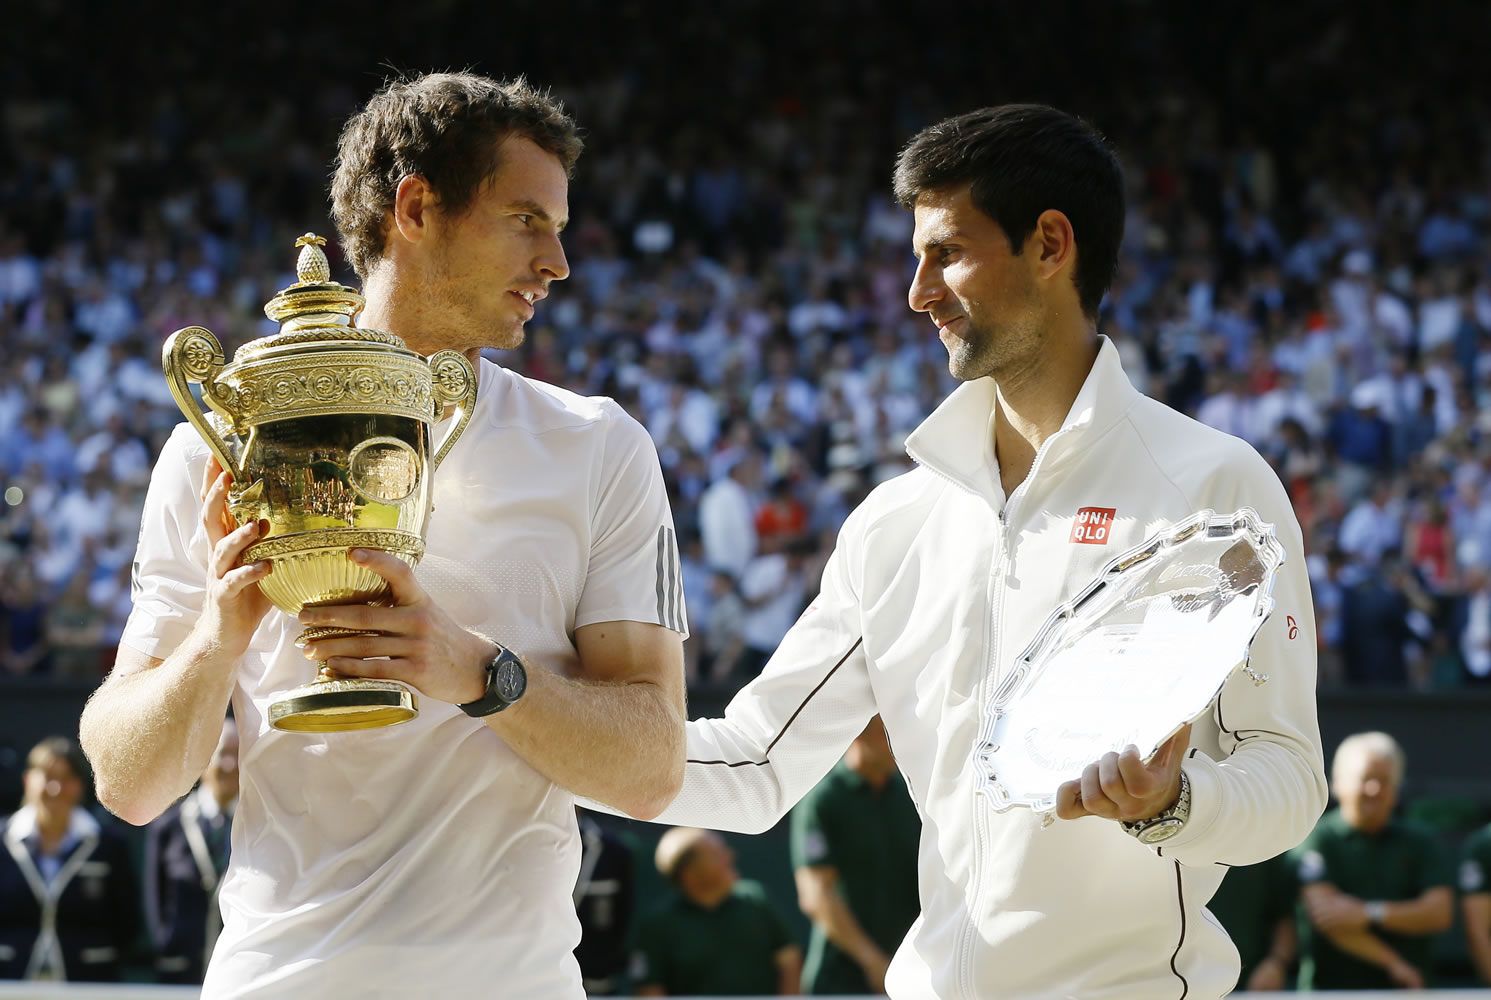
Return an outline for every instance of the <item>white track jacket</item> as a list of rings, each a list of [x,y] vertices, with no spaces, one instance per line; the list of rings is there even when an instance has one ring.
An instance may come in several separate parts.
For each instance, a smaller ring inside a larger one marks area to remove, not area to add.
[[[1100,354],[1061,430],[1043,445],[1024,484],[1005,499],[992,452],[995,385],[987,378],[961,385],[908,439],[907,448],[920,467],[879,487],[849,516],[824,574],[821,593],[793,627],[763,671],[734,698],[723,718],[689,722],[685,785],[658,822],[754,833],[771,827],[827,772],[874,714],[882,715],[895,756],[923,820],[919,859],[921,914],[893,959],[886,986],[896,1000],[1078,997],[1084,1000],[1210,1000],[1229,992],[1240,968],[1236,948],[1204,907],[1229,867],[1257,862],[1294,847],[1310,832],[1328,799],[1315,706],[1316,635],[1300,531],[1280,481],[1252,447],[1139,394],[1125,376],[1113,345],[1103,337]],[[1287,554],[1274,588],[1276,607],[1253,643],[1251,663],[1272,678],[1260,687],[1239,672],[1195,728],[1184,767],[1192,787],[1192,813],[1184,830],[1157,849],[1143,846],[1110,820],[1091,817],[1046,826],[1027,808],[995,813],[978,789],[974,751],[990,698],[1007,670],[1054,608],[1088,583],[1111,557],[1203,507],[1227,513],[1247,505],[1273,524]],[[1112,511],[1108,534],[1085,529],[1084,507]]]

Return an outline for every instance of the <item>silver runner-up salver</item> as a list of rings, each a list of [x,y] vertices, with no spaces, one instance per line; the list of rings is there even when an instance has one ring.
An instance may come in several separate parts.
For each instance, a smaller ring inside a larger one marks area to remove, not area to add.
[[[1247,666],[1249,644],[1275,605],[1271,595],[1276,573],[1286,556],[1270,524],[1263,523],[1254,509],[1244,508],[1223,517],[1205,509],[1169,527],[1109,562],[1095,580],[1052,614],[991,697],[975,753],[981,789],[998,812],[1019,806],[1050,814],[1059,784],[1078,778],[1089,763],[1134,744],[1147,760],[1179,729],[1204,713],[1236,670],[1245,670],[1257,685],[1268,679]]]

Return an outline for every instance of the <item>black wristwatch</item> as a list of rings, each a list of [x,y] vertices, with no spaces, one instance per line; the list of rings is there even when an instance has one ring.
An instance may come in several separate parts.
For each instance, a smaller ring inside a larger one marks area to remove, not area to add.
[[[483,718],[504,710],[519,700],[526,689],[526,669],[518,656],[499,644],[497,653],[486,666],[486,690],[480,699],[457,706],[466,714],[475,718]]]

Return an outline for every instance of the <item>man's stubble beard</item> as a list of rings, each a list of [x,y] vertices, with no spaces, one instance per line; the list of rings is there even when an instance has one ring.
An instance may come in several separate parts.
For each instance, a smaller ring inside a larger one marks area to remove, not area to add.
[[[966,320],[967,336],[953,338],[949,347],[949,371],[959,382],[966,382],[989,376],[997,376],[1008,360],[1003,356],[1007,353],[1009,337],[1007,332],[1002,333],[977,323],[971,314]]]
[[[442,270],[433,295],[432,309],[434,322],[443,326],[441,349],[455,350],[463,353],[484,348],[511,350],[521,346],[525,339],[524,323],[511,321],[509,328],[504,329],[495,317],[488,318],[480,298],[469,281],[462,282],[454,279],[447,264]]]
[[[1040,347],[1042,322],[1038,314],[1020,314],[996,328],[978,320],[970,309],[966,314],[967,336],[953,337],[949,346],[949,372],[961,383],[992,376],[998,382],[1003,375],[1029,365]]]

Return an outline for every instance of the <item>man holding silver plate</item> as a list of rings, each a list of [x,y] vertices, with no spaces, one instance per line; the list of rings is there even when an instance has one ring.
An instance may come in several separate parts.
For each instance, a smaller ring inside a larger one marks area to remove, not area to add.
[[[1315,705],[1315,631],[1300,532],[1279,479],[1253,449],[1139,394],[1124,373],[1114,343],[1097,333],[1098,307],[1112,280],[1124,223],[1124,183],[1116,156],[1090,126],[1048,106],[1012,105],[968,113],[923,130],[899,156],[895,194],[916,215],[910,307],[931,317],[961,385],[906,441],[919,468],[882,485],[846,520],[817,597],[761,672],[718,719],[690,722],[684,790],[657,821],[757,833],[770,827],[829,770],[871,716],[879,714],[923,821],[919,866],[922,913],[893,959],[886,982],[890,996],[910,1000],[1221,998],[1236,983],[1237,949],[1203,907],[1228,869],[1280,854],[1307,836],[1327,801]]]

